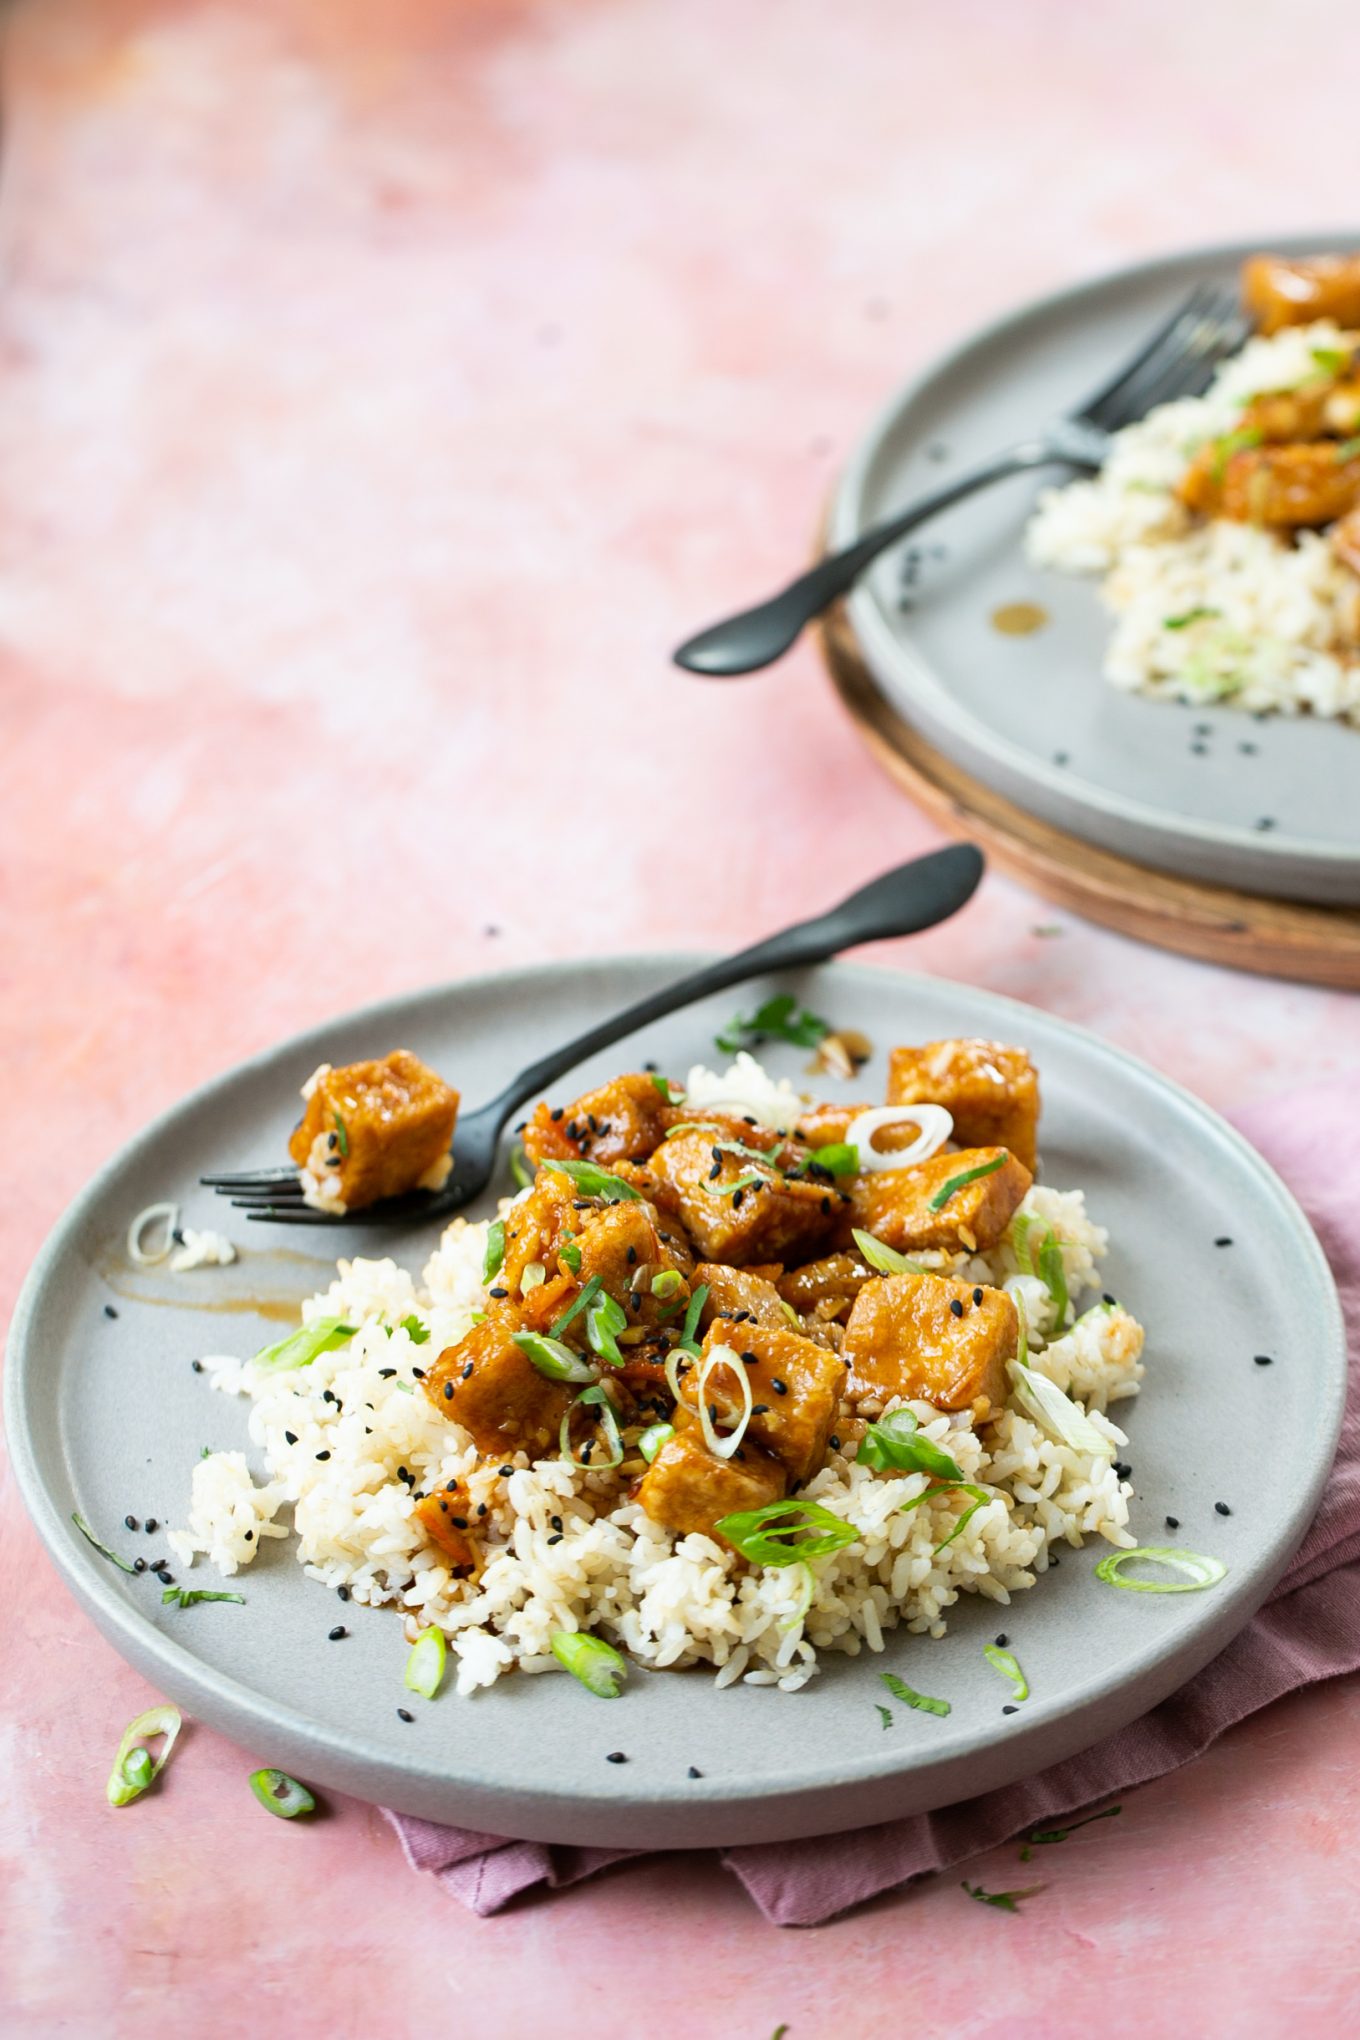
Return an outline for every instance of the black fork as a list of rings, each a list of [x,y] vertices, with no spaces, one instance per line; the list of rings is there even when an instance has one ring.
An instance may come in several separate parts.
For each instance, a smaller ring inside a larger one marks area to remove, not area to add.
[[[797,924],[656,991],[522,1070],[493,1100],[457,1121],[453,1170],[447,1186],[437,1192],[413,1192],[337,1216],[305,1204],[296,1168],[203,1176],[200,1181],[248,1211],[250,1218],[288,1224],[327,1225],[426,1222],[454,1213],[479,1196],[493,1179],[502,1132],[514,1113],[581,1061],[649,1024],[725,988],[762,974],[810,966],[863,943],[908,935],[946,920],[970,899],[985,869],[981,852],[971,844],[958,844],[906,863],[862,887],[825,914]]]
[[[790,648],[805,626],[848,591],[870,562],[932,517],[996,481],[1047,464],[1094,471],[1103,463],[1111,435],[1171,399],[1201,395],[1221,362],[1241,346],[1252,328],[1231,293],[1200,285],[1102,389],[1033,439],[1023,441],[872,529],[843,550],[824,559],[767,601],[707,628],[681,645],[673,655],[677,664],[704,677],[736,677],[769,666]]]

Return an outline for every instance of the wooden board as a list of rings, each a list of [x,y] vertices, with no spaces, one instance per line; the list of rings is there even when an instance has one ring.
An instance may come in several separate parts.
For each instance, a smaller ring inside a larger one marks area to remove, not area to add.
[[[1123,933],[1194,958],[1263,974],[1345,989],[1360,989],[1360,910],[1311,906],[1214,887],[1141,865],[1091,845],[1033,817],[956,766],[927,744],[894,708],[865,667],[843,608],[838,605],[821,625],[822,649],[833,681],[872,753],[910,797],[950,833],[976,841],[996,864],[1053,901]]]

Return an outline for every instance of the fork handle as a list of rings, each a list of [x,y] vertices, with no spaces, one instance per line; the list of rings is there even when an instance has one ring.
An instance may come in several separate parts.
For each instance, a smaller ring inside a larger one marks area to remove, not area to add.
[[[502,1128],[513,1112],[582,1061],[642,1027],[725,988],[763,973],[807,966],[863,943],[911,934],[946,919],[966,903],[978,885],[984,869],[983,854],[972,844],[960,843],[911,861],[862,887],[826,913],[792,927],[684,977],[637,1002],[522,1071],[493,1103]]]
[[[1073,460],[1056,436],[1048,435],[1019,444],[913,503],[908,509],[877,525],[844,549],[823,559],[767,601],[719,622],[686,641],[672,654],[676,664],[708,678],[738,676],[771,665],[791,647],[805,626],[851,587],[865,567],[904,536],[954,504],[1000,480],[1041,465]]]

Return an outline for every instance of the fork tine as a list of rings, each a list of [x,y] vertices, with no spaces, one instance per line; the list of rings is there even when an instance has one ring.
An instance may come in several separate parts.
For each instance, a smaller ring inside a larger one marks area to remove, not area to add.
[[[1210,295],[1207,285],[1198,285],[1148,337],[1133,356],[1125,362],[1110,380],[1078,407],[1076,415],[1098,425],[1103,423],[1102,410],[1169,344],[1178,346],[1180,330],[1200,317]]]
[[[294,1192],[288,1185],[263,1185],[253,1190],[242,1190],[231,1196],[230,1202],[234,1207],[247,1208],[263,1204],[281,1203],[299,1204],[304,1201],[300,1185]]]
[[[1198,395],[1207,387],[1220,361],[1242,342],[1249,330],[1233,299],[1222,293],[1213,293],[1165,347],[1158,350],[1102,406],[1105,425],[1109,430],[1143,417],[1157,404],[1176,396]]]
[[[231,1189],[280,1184],[297,1179],[297,1168],[281,1168],[202,1175],[199,1180],[202,1185],[220,1191]]]

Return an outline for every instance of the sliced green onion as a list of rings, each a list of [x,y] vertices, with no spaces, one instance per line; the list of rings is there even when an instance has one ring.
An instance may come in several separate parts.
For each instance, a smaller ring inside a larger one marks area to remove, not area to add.
[[[893,1717],[891,1711],[887,1706],[880,1703],[875,1703],[877,1711],[880,1717],[882,1726],[885,1730],[890,1729],[893,1723]]]
[[[710,1293],[709,1285],[702,1284],[692,1291],[680,1335],[680,1346],[694,1352],[700,1351],[695,1337],[701,1313]]]
[[[938,1211],[962,1188],[1001,1169],[1009,1158],[1008,1151],[1004,1150],[993,1159],[948,1179],[929,1200],[929,1210]]]
[[[255,1355],[252,1364],[257,1371],[268,1373],[288,1371],[309,1364],[322,1354],[344,1345],[354,1337],[358,1328],[334,1315],[313,1320],[280,1340],[267,1346]]]
[[[663,1446],[676,1435],[674,1424],[667,1422],[657,1422],[647,1427],[637,1439],[638,1450],[648,1464],[652,1463]]]
[[[1009,1366],[1013,1398],[1024,1414],[1058,1442],[1074,1450],[1113,1462],[1117,1453],[1114,1443],[1092,1423],[1086,1411],[1045,1376],[1016,1357]]]
[[[286,1774],[271,1768],[263,1768],[250,1774],[248,1782],[258,1801],[272,1814],[284,1819],[291,1819],[314,1812],[316,1805],[314,1797],[306,1787]]]
[[[1069,1306],[1069,1296],[1060,1244],[1052,1228],[1041,1247],[1037,1258],[1039,1275],[1047,1287],[1054,1302],[1057,1327],[1062,1328],[1065,1324]]]
[[[105,1793],[111,1806],[122,1806],[142,1795],[166,1764],[183,1723],[179,1709],[163,1703],[140,1714],[128,1725],[117,1749]],[[154,1760],[143,1746],[145,1738],[164,1737],[160,1755]]]
[[[685,1095],[683,1091],[673,1091],[667,1078],[657,1073],[649,1073],[651,1082],[667,1105],[677,1105],[682,1103]]]
[[[1213,477],[1215,481],[1222,481],[1228,463],[1237,452],[1256,447],[1262,443],[1265,434],[1257,427],[1243,427],[1212,440],[1213,452]]]
[[[1060,1327],[1065,1324],[1069,1303],[1069,1295],[1058,1237],[1052,1226],[1045,1220],[1033,1214],[1017,1214],[1011,1223],[1010,1236],[1018,1267],[1023,1274],[1038,1277],[1049,1291],[1055,1307],[1056,1323]],[[1037,1251],[1031,1241],[1037,1241]]]
[[[222,1602],[244,1604],[244,1597],[238,1593],[226,1591],[215,1591],[168,1586],[162,1592],[162,1605],[176,1604],[182,1609],[204,1602]]]
[[[678,1344],[669,1349],[665,1363],[665,1373],[667,1384],[673,1398],[677,1402],[682,1400],[680,1386],[680,1371],[689,1357],[700,1357],[702,1350],[698,1345],[686,1346]]]
[[[853,1175],[859,1172],[859,1154],[857,1146],[842,1142],[821,1147],[813,1151],[802,1164],[805,1169],[818,1168],[836,1177]]]
[[[428,1342],[431,1336],[430,1330],[416,1314],[412,1313],[401,1319],[401,1328],[405,1330],[413,1343],[419,1346]]]
[[[1014,1913],[1018,1912],[1020,1902],[1041,1892],[1046,1887],[1036,1886],[989,1894],[981,1885],[971,1885],[964,1879],[961,1886],[970,1897],[985,1904]]]
[[[927,1272],[921,1265],[895,1250],[869,1232],[853,1228],[852,1236],[862,1258],[868,1265],[883,1274],[911,1273],[922,1274]]]
[[[89,1543],[103,1556],[126,1573],[135,1575],[136,1569],[134,1565],[120,1556],[97,1539],[82,1516],[77,1512],[73,1512],[71,1518],[72,1522]]]
[[[650,1285],[650,1294],[663,1301],[678,1295],[684,1283],[684,1277],[678,1269],[663,1269],[653,1276]]]
[[[482,1271],[482,1281],[487,1284],[498,1274],[504,1262],[506,1246],[506,1230],[504,1220],[496,1219],[488,1227]]]
[[[765,1002],[749,1020],[738,1013],[728,1024],[724,1032],[715,1037],[715,1045],[725,1053],[735,1053],[745,1047],[758,1045],[764,1039],[777,1039],[800,1047],[815,1047],[830,1030],[828,1022],[805,1009],[800,1009],[793,994],[780,994]]]
[[[962,1483],[964,1475],[954,1459],[934,1442],[920,1434],[919,1422],[910,1409],[900,1408],[868,1426],[856,1456],[856,1462],[878,1471],[923,1472],[954,1483]]]
[[[1206,606],[1196,606],[1180,614],[1166,617],[1162,621],[1162,627],[1167,630],[1180,631],[1201,620],[1219,617],[1223,613],[1219,609]]]
[[[1016,1701],[1022,1701],[1029,1697],[1029,1689],[1026,1677],[1014,1655],[999,1645],[989,1644],[984,1647],[983,1655],[989,1664],[1012,1683],[1013,1697]]]
[[[734,1349],[717,1342],[711,1348],[700,1369],[696,1390],[701,1427],[705,1444],[712,1455],[721,1460],[730,1459],[737,1451],[752,1416],[753,1397],[748,1370]],[[707,1383],[715,1368],[721,1365],[734,1372],[739,1382],[744,1406],[736,1427],[721,1438],[716,1431],[707,1403]]]
[[[585,1320],[587,1341],[592,1351],[613,1366],[623,1366],[626,1357],[617,1344],[618,1334],[628,1329],[628,1318],[623,1308],[609,1292],[601,1290],[586,1309]]]
[[[942,1717],[948,1716],[951,1711],[951,1703],[918,1692],[892,1673],[883,1672],[878,1676],[897,1700],[914,1709]]]
[[[965,1482],[950,1484],[973,1498],[971,1505],[958,1518],[948,1533],[935,1547],[936,1555],[956,1540],[976,1513],[993,1500],[993,1495],[984,1488]],[[937,1488],[936,1493],[945,1491]]]
[[[1323,347],[1311,347],[1310,354],[1324,373],[1333,378],[1341,376],[1350,364],[1351,356],[1346,350]]]
[[[564,1382],[592,1382],[595,1377],[591,1366],[561,1341],[548,1336],[522,1331],[513,1335],[513,1341],[526,1355],[537,1370],[548,1379]]]
[[[695,1132],[709,1133],[721,1136],[727,1130],[719,1121],[688,1121],[675,1124],[666,1131],[664,1138],[667,1142],[688,1133]]]
[[[1122,1804],[1118,1804],[1063,1827],[1047,1830],[1034,1831],[1027,1838],[1030,1845],[1039,1846],[1058,1844],[1066,1840],[1073,1832],[1096,1821],[1118,1816],[1122,1811]]]
[[[527,1297],[544,1284],[547,1271],[543,1261],[534,1260],[526,1263],[520,1278],[520,1292],[522,1297]]]
[[[1339,442],[1336,448],[1335,458],[1338,464],[1344,463],[1360,456],[1360,435],[1344,441]]]
[[[599,1198],[607,1202],[642,1201],[640,1193],[635,1187],[616,1175],[590,1162],[555,1160],[545,1161],[544,1166],[552,1171],[566,1175],[588,1196]]]
[[[338,1147],[342,1157],[348,1158],[350,1151],[350,1144],[346,1124],[340,1113],[333,1110],[332,1115],[335,1125]]]
[[[815,1590],[816,1581],[812,1568],[802,1561],[800,1567],[803,1577],[798,1598],[788,1616],[782,1619],[778,1626],[781,1631],[786,1632],[797,1627],[803,1622],[810,1607]]]
[[[610,1699],[618,1697],[627,1673],[627,1662],[620,1652],[602,1639],[585,1633],[558,1631],[550,1639],[551,1650],[565,1669],[595,1696]]]
[[[533,1173],[523,1146],[517,1144],[511,1151],[509,1162],[512,1177],[518,1189],[523,1190],[531,1186],[533,1179]]]
[[[446,1634],[437,1626],[431,1626],[420,1632],[408,1656],[404,1674],[404,1686],[427,1699],[434,1699],[444,1678],[447,1660]]]
[[[767,1183],[772,1179],[759,1172],[746,1172],[729,1182],[703,1185],[707,1193],[721,1200],[733,1198],[739,1193],[754,1185]]]
[[[557,1340],[581,1312],[586,1311],[603,1287],[602,1278],[598,1275],[592,1275],[569,1306],[550,1327],[549,1336]]]
[[[620,1465],[624,1456],[621,1436],[612,1402],[602,1386],[596,1383],[583,1390],[563,1416],[559,1428],[560,1455],[572,1465],[589,1470],[607,1470]],[[572,1450],[570,1432],[571,1418],[575,1410],[583,1406],[597,1406],[601,1413],[601,1427],[610,1458],[595,1460],[593,1453],[590,1462],[577,1457]]]
[[[559,1248],[559,1257],[573,1275],[579,1275],[582,1263],[581,1249],[574,1239],[569,1239]]]
[[[750,1511],[736,1512],[717,1520],[716,1530],[744,1557],[753,1563],[774,1566],[788,1565],[827,1555],[855,1542],[861,1532],[818,1503],[807,1498],[789,1497]]]
[[[1198,1591],[1216,1585],[1226,1576],[1229,1567],[1219,1559],[1177,1547],[1137,1547],[1109,1553],[1095,1567],[1096,1576],[1107,1584],[1137,1592],[1163,1594]],[[1187,1576],[1182,1580],[1173,1582],[1123,1577],[1123,1568],[1134,1563],[1153,1563],[1167,1566]]]

